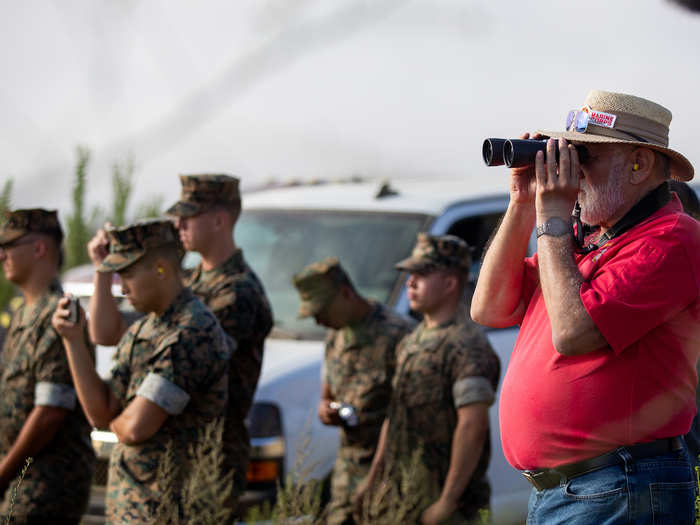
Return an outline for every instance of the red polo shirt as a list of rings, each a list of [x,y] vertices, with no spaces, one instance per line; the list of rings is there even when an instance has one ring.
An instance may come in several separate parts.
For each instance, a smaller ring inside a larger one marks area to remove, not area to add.
[[[686,434],[695,413],[696,363],[700,349],[700,223],[682,213],[678,198],[672,194],[672,200],[658,212],[594,252],[575,258],[584,280],[579,293],[584,306],[609,345],[584,355],[568,357],[557,353],[553,346],[551,327],[539,282],[536,256],[525,261],[523,297],[528,305],[503,383],[499,406],[502,444],[507,461],[517,469],[549,468],[599,455],[621,446]]]

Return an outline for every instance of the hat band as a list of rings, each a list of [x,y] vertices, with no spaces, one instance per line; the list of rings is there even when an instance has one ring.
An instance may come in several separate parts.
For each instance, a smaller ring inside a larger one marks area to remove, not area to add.
[[[664,147],[668,147],[668,126],[659,123],[637,115],[621,112],[617,112],[614,127],[610,128],[596,125],[592,120],[584,133],[606,136],[626,140],[632,140],[640,142],[646,142]]]

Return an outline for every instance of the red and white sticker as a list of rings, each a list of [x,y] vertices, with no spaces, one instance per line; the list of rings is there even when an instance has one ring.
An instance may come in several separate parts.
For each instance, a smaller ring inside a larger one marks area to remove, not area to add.
[[[582,111],[589,114],[589,124],[593,124],[599,126],[609,128],[613,128],[616,120],[616,115],[599,111],[594,110],[588,106],[584,106],[581,110]]]

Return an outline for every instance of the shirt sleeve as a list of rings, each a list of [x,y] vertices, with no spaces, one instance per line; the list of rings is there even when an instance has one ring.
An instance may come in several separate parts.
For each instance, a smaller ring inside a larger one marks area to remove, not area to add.
[[[190,399],[189,394],[172,382],[160,375],[150,372],[137,391],[137,395],[146,398],[162,408],[170,415],[176,415],[182,413]]]
[[[453,400],[455,408],[475,403],[493,404],[495,400],[495,392],[500,370],[500,364],[486,337],[476,325],[472,325],[454,344],[449,350],[448,365]]]
[[[130,357],[137,333],[147,318],[145,317],[130,325],[127,331],[122,337],[119,343],[113,359],[109,378],[107,382],[115,397],[120,403],[122,407],[126,404],[131,374],[130,365]]]
[[[631,243],[624,247],[597,270],[595,274],[581,285],[580,297],[590,316],[614,352],[618,354],[645,335],[677,314],[698,297],[698,287],[690,258],[683,244],[672,239],[658,236],[644,238],[643,242]]]
[[[77,397],[73,385],[69,367],[61,339],[51,326],[45,327],[44,332],[38,341],[36,358],[34,402],[35,406],[51,406],[73,410],[76,404]]]

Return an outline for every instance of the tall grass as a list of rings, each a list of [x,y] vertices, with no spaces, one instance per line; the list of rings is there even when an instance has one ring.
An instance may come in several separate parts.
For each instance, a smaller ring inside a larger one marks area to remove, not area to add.
[[[184,450],[173,440],[168,446],[158,469],[159,486],[161,499],[155,513],[155,523],[174,524],[185,522],[194,525],[217,525],[230,522],[232,515],[232,499],[234,494],[233,479],[234,473],[232,469],[224,473],[224,455],[222,446],[223,420],[219,419],[212,422],[199,431],[197,439]]]
[[[14,511],[14,508],[18,490],[33,460],[32,456],[27,458],[24,465],[21,471],[17,482],[15,486],[13,487],[12,492],[10,499],[10,505],[8,510],[8,514],[5,521],[5,525],[9,525]]]

